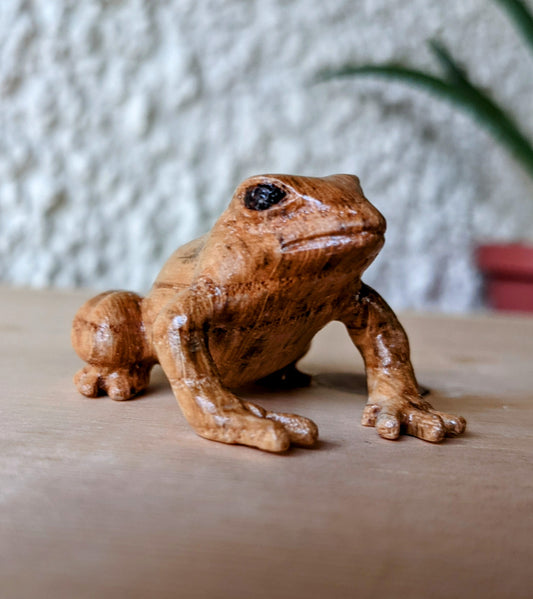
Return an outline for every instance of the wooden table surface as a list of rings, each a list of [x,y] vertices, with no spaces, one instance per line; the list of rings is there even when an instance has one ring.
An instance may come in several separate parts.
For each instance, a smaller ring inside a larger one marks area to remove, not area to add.
[[[320,426],[321,442],[314,450],[294,449],[282,456],[242,447],[218,444],[198,438],[184,421],[161,370],[155,370],[150,390],[137,400],[120,403],[104,398],[88,400],[76,392],[71,379],[80,362],[69,345],[69,327],[74,311],[89,294],[80,292],[33,292],[0,288],[0,361],[2,388],[0,395],[0,598],[234,598],[438,597],[529,598],[533,596],[533,317],[482,317],[404,316],[419,382],[431,389],[431,401],[439,408],[464,415],[470,425],[465,436],[435,446],[407,436],[396,442],[380,440],[373,429],[360,427],[359,420],[364,401],[361,361],[340,324],[329,325],[318,337],[302,368],[318,376],[310,389],[275,394],[250,390],[245,395],[270,407],[308,415]]]

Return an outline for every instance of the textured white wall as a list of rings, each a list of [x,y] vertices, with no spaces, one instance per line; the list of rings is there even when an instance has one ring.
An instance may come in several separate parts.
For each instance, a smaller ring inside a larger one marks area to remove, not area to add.
[[[424,41],[433,35],[443,38],[480,83],[491,87],[533,134],[533,61],[501,11],[488,0],[327,0],[153,0],[93,1],[41,0],[1,0],[0,5],[0,279],[14,284],[129,288],[146,291],[166,256],[182,243],[204,232],[224,207],[240,179],[262,172],[286,172],[313,175],[347,172],[359,174],[368,197],[382,210],[389,222],[387,245],[366,278],[396,307],[433,307],[458,311],[478,304],[478,281],[471,259],[472,242],[484,236],[531,236],[533,209],[531,182],[497,145],[466,117],[441,102],[399,84],[359,79],[311,86],[310,81],[319,69],[348,61],[402,60],[426,68],[435,68]]]

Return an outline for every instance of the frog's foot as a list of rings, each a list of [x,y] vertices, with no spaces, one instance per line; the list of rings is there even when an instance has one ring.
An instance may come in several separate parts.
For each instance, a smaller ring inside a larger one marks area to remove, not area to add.
[[[313,421],[305,417],[294,414],[268,411],[254,403],[248,402],[242,402],[246,409],[259,418],[266,419],[277,423],[283,427],[287,433],[292,444],[309,447],[315,444],[318,438],[318,428]]]
[[[310,386],[312,380],[312,376],[299,370],[294,363],[289,365],[269,375],[258,380],[256,383],[261,386],[276,389],[292,389]]]
[[[108,368],[100,366],[88,365],[77,372],[74,378],[74,381],[80,393],[88,397],[96,397],[103,394],[107,394],[111,399],[119,401],[130,399],[146,388],[149,384],[150,372],[152,365],[142,364],[133,364],[132,366],[124,368]]]
[[[402,432],[430,442],[436,443],[442,441],[445,436],[455,436],[464,432],[466,428],[466,422],[464,418],[437,411],[427,402],[419,398],[408,399],[404,398],[389,398],[376,401],[369,400],[363,411],[362,422],[363,426],[375,426],[378,433],[381,437],[388,439],[397,439]]]
[[[308,447],[314,445],[318,437],[318,429],[315,423],[309,419],[298,415],[272,412],[268,411],[257,405],[249,402],[239,402],[239,406],[233,406],[214,417],[204,417],[201,422],[193,426],[200,436],[213,440],[226,443],[247,445],[271,452],[282,452],[288,450],[291,444]]]

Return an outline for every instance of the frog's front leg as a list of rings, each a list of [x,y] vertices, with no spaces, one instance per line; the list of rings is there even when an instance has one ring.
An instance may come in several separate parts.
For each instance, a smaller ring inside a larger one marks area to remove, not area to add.
[[[369,398],[363,413],[362,424],[366,426],[375,426],[380,436],[389,439],[396,439],[402,430],[409,434],[431,442],[439,442],[447,435],[458,435],[465,431],[466,423],[464,418],[439,412],[420,396],[415,376],[410,359],[409,343],[406,334],[392,310],[376,291],[363,284],[354,301],[353,307],[342,319],[346,326],[352,340],[363,356],[367,375]]]
[[[313,445],[318,437],[317,426],[310,420],[298,415],[269,412],[254,404],[242,401],[222,385],[218,371],[206,343],[207,330],[213,314],[214,300],[221,293],[208,282],[201,282],[182,292],[162,310],[155,321],[153,329],[153,343],[160,363],[171,384],[173,391],[186,419],[200,436],[225,443],[247,445],[274,452],[286,451],[291,443],[307,446]]]

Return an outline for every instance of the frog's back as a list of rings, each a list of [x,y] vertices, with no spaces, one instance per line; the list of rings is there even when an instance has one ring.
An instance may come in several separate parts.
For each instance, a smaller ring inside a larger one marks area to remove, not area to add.
[[[207,234],[202,236],[187,243],[176,250],[165,263],[153,285],[153,290],[164,288],[173,288],[177,289],[190,286],[196,265],[198,257],[204,246],[207,238]]]
[[[189,287],[193,278],[197,263],[198,257],[204,246],[207,238],[207,234],[202,236],[191,241],[180,247],[172,254],[163,267],[155,281],[149,294],[144,301],[144,316],[145,324],[150,325],[161,309],[167,303],[179,292]]]

